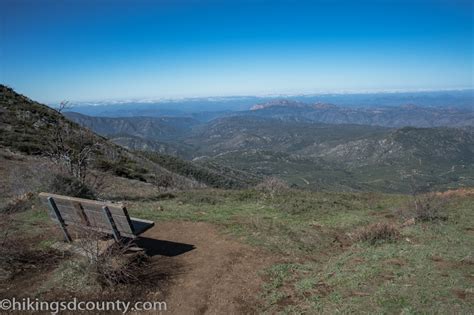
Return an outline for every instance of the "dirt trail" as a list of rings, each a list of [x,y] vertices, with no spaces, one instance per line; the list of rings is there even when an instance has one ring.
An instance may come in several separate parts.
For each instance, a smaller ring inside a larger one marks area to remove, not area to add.
[[[166,299],[168,310],[167,314],[251,314],[257,312],[258,297],[263,283],[259,272],[277,260],[269,255],[265,254],[261,250],[238,242],[218,233],[215,227],[210,224],[199,222],[167,222],[158,224],[144,234],[144,242],[149,242],[146,247],[151,249],[151,255],[155,254],[154,259],[160,259],[176,267],[178,273],[172,276]],[[160,252],[153,253],[153,248]]]

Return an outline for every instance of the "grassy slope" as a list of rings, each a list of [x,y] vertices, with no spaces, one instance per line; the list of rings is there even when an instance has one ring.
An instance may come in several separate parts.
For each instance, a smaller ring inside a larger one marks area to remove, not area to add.
[[[129,210],[132,215],[157,221],[177,220],[205,221],[214,223],[221,227],[224,233],[274,253],[280,260],[270,268],[261,271],[267,280],[261,292],[262,310],[269,313],[337,312],[414,313],[469,313],[474,307],[473,277],[474,211],[474,195],[452,197],[445,210],[449,217],[447,221],[417,224],[401,229],[402,237],[398,242],[375,245],[351,241],[347,234],[370,223],[383,221],[397,222],[390,209],[404,205],[409,197],[401,195],[387,195],[376,193],[319,193],[292,191],[272,199],[263,197],[261,193],[251,190],[201,190],[177,193],[175,198],[158,201],[129,203]],[[46,248],[61,235],[50,232],[56,230],[42,209],[37,208],[17,214],[18,223],[16,230],[31,239],[36,238],[38,248]]]
[[[193,192],[181,193],[174,199],[157,202],[132,204],[131,211],[134,215],[158,221],[167,220],[185,220],[208,221],[219,224],[226,232],[254,245],[267,249],[281,256],[281,262],[264,271],[269,279],[262,292],[265,305],[264,310],[270,312],[319,312],[332,313],[336,310],[342,312],[361,312],[394,313],[407,312],[448,313],[452,312],[467,313],[473,308],[473,266],[472,247],[474,243],[472,228],[474,224],[474,197],[454,197],[446,209],[450,219],[444,222],[422,223],[402,228],[402,238],[398,242],[372,245],[350,241],[346,234],[372,222],[387,221],[396,221],[390,209],[404,204],[409,197],[399,195],[294,192],[271,200],[262,199],[257,193],[250,191],[222,191],[214,190],[206,192]],[[157,211],[159,204],[165,211]]]
[[[228,189],[237,188],[245,188],[257,184],[260,179],[250,173],[243,172],[243,171],[208,163],[204,165],[184,160],[174,156],[157,153],[158,152],[135,151],[136,154],[140,154],[145,157],[170,171],[189,178],[192,178],[199,182],[203,183],[212,188],[224,188]]]

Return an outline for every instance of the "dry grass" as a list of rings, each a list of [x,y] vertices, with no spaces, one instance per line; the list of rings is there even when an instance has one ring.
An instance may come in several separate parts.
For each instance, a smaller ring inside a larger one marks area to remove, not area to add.
[[[146,267],[147,257],[143,252],[129,252],[129,246],[114,246],[101,255],[97,261],[92,266],[92,271],[98,283],[102,286],[109,287],[113,287],[118,284],[122,284],[139,283],[139,276]]]
[[[19,195],[9,200],[7,204],[2,208],[0,209],[0,213],[7,214],[15,213],[28,210],[31,209],[32,206],[34,202],[35,196],[33,193],[29,192],[21,195]]]
[[[378,222],[365,227],[363,227],[356,231],[354,237],[358,241],[367,242],[371,244],[375,244],[383,242],[391,242],[395,241],[400,238],[400,233],[398,227],[392,223],[382,222]]]
[[[76,227],[76,234],[74,238],[74,246],[78,252],[82,254],[84,258],[78,258],[78,263],[86,276],[96,283],[103,287],[113,287],[118,284],[126,284],[138,281],[138,275],[143,268],[146,262],[146,255],[141,251],[134,251],[134,244],[130,241],[124,240],[119,243],[114,242],[106,235],[88,230],[81,231],[80,228]]]
[[[30,271],[37,272],[45,266],[52,266],[64,257],[60,252],[51,248],[42,248],[35,246],[35,240],[27,237],[20,238],[16,235],[13,226],[8,222],[11,222],[11,218],[4,214],[0,216],[0,220],[10,220],[5,223],[2,221],[0,228],[1,232],[0,237],[0,280],[5,281],[5,284],[11,279],[20,274]]]
[[[289,188],[288,184],[284,181],[276,177],[267,177],[260,183],[255,187],[256,189],[264,194],[264,197],[268,197],[273,199],[275,196],[280,194],[288,190]]]
[[[427,222],[439,220],[447,220],[448,217],[445,211],[450,199],[450,195],[445,195],[433,193],[418,195],[413,196],[412,200],[406,203],[406,205],[400,208],[396,208],[394,211],[394,214],[403,220],[413,219],[417,222]]]

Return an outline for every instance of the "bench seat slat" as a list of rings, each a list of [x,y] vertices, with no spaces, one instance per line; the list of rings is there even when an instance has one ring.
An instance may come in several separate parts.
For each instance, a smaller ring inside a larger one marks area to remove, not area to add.
[[[89,225],[104,227],[110,226],[103,212],[89,211],[88,209],[84,209],[84,214],[87,218],[87,222],[89,222]],[[77,210],[69,207],[60,207],[61,215],[66,223],[73,222],[87,224],[81,216],[77,212]],[[132,233],[133,232],[128,221],[127,217],[122,215],[112,214],[115,222],[120,232]],[[50,217],[55,217],[55,214],[50,211],[49,212]]]
[[[84,209],[84,213],[87,217],[90,226],[100,227],[104,228],[108,228],[109,224],[103,213],[92,211],[88,211],[88,209]],[[68,208],[60,208],[61,215],[66,224],[73,222],[77,225],[81,224],[86,225],[84,221],[80,216],[76,214],[74,209]],[[129,233],[133,233],[131,228],[126,217],[118,215],[112,215],[117,227],[120,232]],[[49,212],[51,217],[55,217],[54,213]]]
[[[53,194],[45,193],[40,193],[39,196],[43,202],[47,202],[47,197],[52,197],[55,201],[58,208],[63,207],[75,208],[75,204],[80,203],[83,207],[88,209],[89,211],[93,211],[102,212],[102,207],[107,206],[112,214],[124,215],[123,209],[123,205],[120,203],[103,202],[99,201],[77,198]]]
[[[94,231],[102,233],[111,234],[111,231],[109,227],[102,227],[88,226],[84,226],[82,225],[78,222],[72,222],[67,226],[73,226],[80,227],[80,229]],[[140,234],[135,234],[123,232],[121,232],[121,235],[125,237],[131,238],[135,238]],[[51,219],[55,222],[58,222],[56,218]]]
[[[56,205],[65,224],[75,226],[82,228],[111,234],[112,231],[108,217],[105,214],[103,208],[105,206],[109,209],[113,220],[120,235],[133,238],[155,225],[153,221],[146,220],[135,218],[130,218],[126,209],[122,204],[118,204],[65,196],[40,192],[39,196],[41,201],[48,206],[48,198],[52,197]],[[57,222],[56,214],[49,210],[50,217]]]

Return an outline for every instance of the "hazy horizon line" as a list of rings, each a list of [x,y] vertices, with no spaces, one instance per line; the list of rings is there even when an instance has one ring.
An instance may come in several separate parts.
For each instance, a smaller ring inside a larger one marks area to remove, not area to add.
[[[61,102],[66,101],[71,104],[82,105],[100,105],[113,104],[136,103],[149,103],[172,102],[176,102],[188,100],[199,100],[206,99],[209,101],[218,101],[224,99],[253,98],[251,97],[260,98],[298,97],[301,97],[323,95],[348,95],[353,94],[357,95],[372,94],[386,94],[409,93],[440,92],[458,92],[474,90],[474,86],[470,87],[460,87],[438,88],[419,88],[397,89],[344,89],[326,90],[307,92],[270,93],[242,94],[211,95],[203,96],[196,95],[186,96],[143,97],[131,98],[112,98],[81,100],[74,100],[51,101],[45,103],[49,105],[59,105]]]

